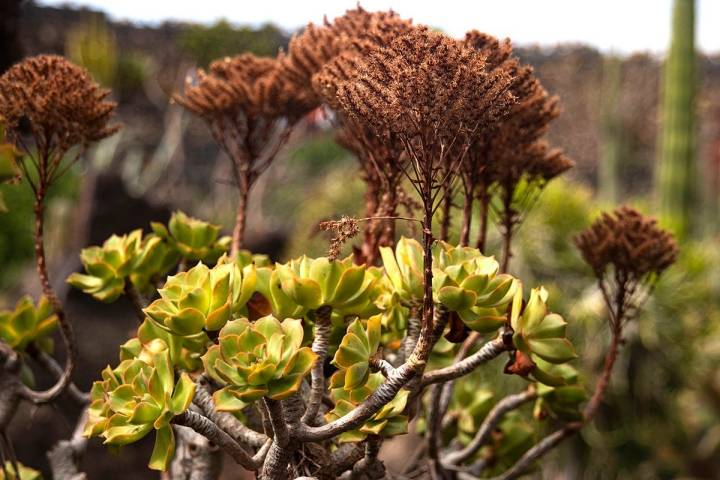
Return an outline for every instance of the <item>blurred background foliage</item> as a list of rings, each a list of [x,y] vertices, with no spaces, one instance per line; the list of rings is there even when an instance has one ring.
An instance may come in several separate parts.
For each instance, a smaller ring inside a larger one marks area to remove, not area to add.
[[[189,72],[216,59],[246,51],[269,56],[288,44],[289,34],[270,24],[258,27],[238,26],[223,20],[209,26],[168,23],[153,27],[111,22],[95,11],[45,7],[24,1],[19,21],[19,56],[52,52],[66,55],[89,70],[119,101],[119,119],[126,125],[122,133],[94,151],[51,192],[49,247],[54,270],[66,269],[82,246],[99,243],[112,232],[123,234],[137,227],[148,229],[150,220],[166,221],[169,212],[178,209],[229,226],[233,215],[233,193],[225,161],[200,121],[191,121],[168,100]],[[697,58],[696,122],[693,161],[700,175],[681,186],[703,195],[702,204],[691,211],[699,227],[681,243],[681,257],[660,282],[644,313],[630,328],[607,401],[595,425],[554,454],[545,478],[618,479],[719,478],[720,466],[720,262],[718,205],[720,201],[720,55]],[[549,138],[578,163],[568,178],[554,181],[547,187],[518,234],[511,270],[529,285],[544,284],[550,292],[550,307],[569,320],[572,339],[582,354],[579,366],[589,384],[599,370],[607,335],[602,304],[592,276],[573,245],[571,237],[591,223],[601,209],[625,201],[653,214],[657,194],[653,174],[659,153],[659,119],[662,59],[643,54],[620,56],[577,45],[542,49],[519,47],[515,49],[524,62],[531,63],[548,91],[561,97],[564,113],[552,126]],[[322,255],[328,247],[328,234],[317,229],[318,222],[344,215],[361,215],[364,187],[354,158],[334,141],[329,121],[318,111],[296,131],[279,158],[255,186],[249,211],[248,247],[282,260],[301,254]],[[10,212],[0,215],[0,302],[10,306],[25,291],[31,291],[31,195],[25,185],[1,185],[0,189]],[[115,360],[119,336],[133,327],[132,321],[70,293],[68,306],[81,325],[103,325],[107,333],[80,338],[80,350],[89,356],[87,371],[79,372],[78,384],[85,389],[101,367]],[[42,447],[43,428],[24,429],[19,454],[24,463],[48,470]],[[151,478],[144,468],[134,471],[98,465],[88,467],[89,478]],[[495,372],[482,374],[465,390],[476,391],[487,381],[500,381],[502,390],[517,391],[524,381]],[[120,458],[97,454],[97,462],[143,466],[124,453]],[[500,254],[499,237],[491,225],[488,254]],[[35,416],[34,421],[61,430],[52,414]],[[413,234],[411,227],[401,224],[398,233]]]

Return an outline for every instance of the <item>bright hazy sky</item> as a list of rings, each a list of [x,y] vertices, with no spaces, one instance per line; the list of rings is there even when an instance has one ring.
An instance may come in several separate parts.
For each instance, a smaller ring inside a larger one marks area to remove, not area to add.
[[[376,10],[393,8],[403,16],[441,29],[453,35],[459,36],[469,29],[476,28],[496,36],[509,37],[518,45],[538,44],[548,45],[560,42],[585,43],[602,49],[622,52],[645,51],[660,52],[666,48],[670,31],[672,0],[364,0],[360,3],[365,9]],[[320,22],[325,14],[332,18],[355,6],[357,0],[89,0],[38,0],[41,4],[56,5],[67,3],[78,6],[87,6],[107,12],[112,18],[144,23],[156,23],[165,20],[175,20],[208,23],[224,17],[234,23],[258,25],[270,21],[290,31],[310,21]],[[700,49],[706,52],[720,52],[720,0],[697,0],[697,40]]]

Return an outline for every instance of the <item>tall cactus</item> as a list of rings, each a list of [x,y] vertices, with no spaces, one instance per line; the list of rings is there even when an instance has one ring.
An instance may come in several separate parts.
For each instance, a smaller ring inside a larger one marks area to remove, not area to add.
[[[661,96],[661,134],[659,142],[659,159],[657,179],[659,211],[662,222],[681,238],[689,234],[692,227],[691,214],[696,203],[695,118],[696,69],[695,42],[695,0],[674,0],[674,6],[671,44],[664,68],[664,76]]]
[[[602,137],[601,160],[598,171],[599,192],[601,199],[609,204],[614,204],[618,202],[620,193],[619,165],[623,143],[622,125],[619,117],[618,108],[622,71],[622,59],[616,55],[610,54],[605,57],[603,65],[601,124]]]

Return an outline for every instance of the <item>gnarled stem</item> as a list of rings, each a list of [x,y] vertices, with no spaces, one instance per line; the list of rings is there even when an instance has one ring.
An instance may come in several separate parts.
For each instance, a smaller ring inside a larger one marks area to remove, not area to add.
[[[238,464],[251,471],[257,470],[260,466],[259,462],[250,455],[227,433],[220,428],[213,422],[209,419],[197,413],[188,410],[173,418],[172,423],[190,428],[198,433],[202,435],[229,454]]]
[[[424,386],[447,381],[459,378],[469,373],[482,364],[497,357],[502,353],[509,350],[510,346],[508,346],[501,334],[496,338],[486,343],[474,354],[450,366],[425,373],[422,378],[421,385]]]
[[[332,308],[328,306],[322,306],[315,311],[315,334],[312,346],[312,350],[317,356],[316,361],[311,370],[311,389],[305,414],[302,417],[302,422],[308,424],[314,424],[325,390],[325,385],[324,364],[328,349],[328,342],[330,334],[330,319],[332,312]]]
[[[197,384],[196,392],[193,403],[199,407],[207,417],[242,445],[246,445],[257,448],[263,445],[269,439],[266,435],[255,431],[243,424],[235,417],[229,413],[217,411],[213,400],[209,390],[209,386],[206,379],[201,377]]]

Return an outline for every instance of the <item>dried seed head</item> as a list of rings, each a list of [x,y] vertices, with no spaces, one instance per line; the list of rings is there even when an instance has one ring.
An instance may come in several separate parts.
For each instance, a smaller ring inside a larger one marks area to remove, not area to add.
[[[281,72],[284,67],[281,60],[245,53],[232,58],[228,57],[211,63],[209,72],[198,70],[197,79],[187,78],[183,96],[174,95],[174,99],[189,110],[207,120],[211,120],[219,116],[241,114],[250,117],[261,117],[270,118],[283,116],[295,119],[305,114],[309,109],[304,100],[305,93],[296,89],[282,78]]]
[[[107,137],[120,129],[118,124],[109,124],[117,104],[106,100],[110,92],[97,84],[86,70],[59,56],[41,55],[28,58],[12,67],[0,77],[0,118],[6,125],[9,133],[18,136],[21,121],[27,120],[31,128],[41,154],[61,157],[67,150],[76,145],[84,146]]]
[[[637,281],[645,281],[658,276],[677,259],[678,251],[677,244],[672,234],[658,226],[655,219],[643,215],[631,207],[623,206],[610,213],[604,213],[587,229],[575,237],[575,243],[585,260],[593,269],[597,277],[602,279],[611,265],[629,279]]]
[[[545,183],[560,175],[573,167],[576,163],[566,156],[560,148],[551,148],[546,140],[539,140],[528,146],[527,151],[527,174],[531,177],[539,180]]]
[[[343,216],[340,220],[324,221],[319,224],[319,228],[324,231],[334,231],[335,235],[330,242],[330,247],[328,253],[328,257],[331,261],[337,259],[340,254],[341,249],[344,244],[359,233],[359,226],[358,221],[354,218]]]
[[[368,12],[358,6],[355,10],[349,10],[343,15],[330,22],[326,20],[322,27],[310,23],[303,32],[293,37],[289,42],[288,53],[283,59],[285,79],[297,88],[312,91],[314,76],[329,62],[337,56],[345,52],[360,53],[375,45],[387,44],[395,37],[410,30],[413,26],[410,21],[401,19],[395,12]],[[322,101],[321,96],[317,92],[314,98],[317,105]]]
[[[486,128],[503,116],[515,101],[508,89],[511,79],[503,72],[488,71],[484,55],[461,42],[424,27],[414,27],[410,32],[396,38],[387,46],[374,46],[358,63],[356,77],[337,86],[337,100],[344,111],[367,125],[379,135],[387,131],[412,139],[422,135],[433,135],[433,141],[452,139],[462,132],[467,133]]]

